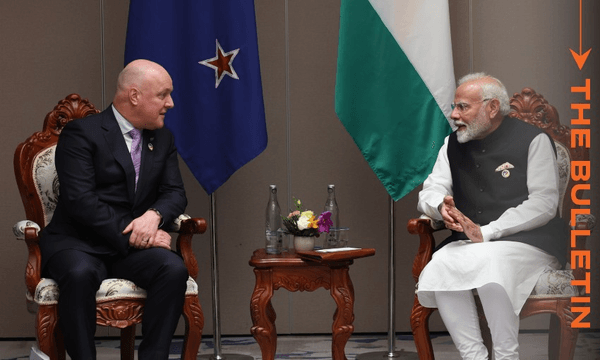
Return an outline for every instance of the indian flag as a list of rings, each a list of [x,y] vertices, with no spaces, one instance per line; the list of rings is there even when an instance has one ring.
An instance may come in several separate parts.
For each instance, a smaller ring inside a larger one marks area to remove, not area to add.
[[[449,120],[455,88],[451,45],[448,0],[342,0],[341,8],[335,102],[336,113],[369,164],[394,200],[398,200],[422,183],[431,171],[444,138],[451,132]]]

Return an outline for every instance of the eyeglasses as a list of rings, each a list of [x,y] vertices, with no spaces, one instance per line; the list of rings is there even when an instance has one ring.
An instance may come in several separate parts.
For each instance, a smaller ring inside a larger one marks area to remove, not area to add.
[[[480,101],[476,102],[472,104],[467,103],[463,102],[455,103],[451,103],[451,108],[453,111],[456,107],[458,111],[462,113],[468,110],[471,105],[485,102],[486,101],[491,100],[491,98],[487,98]]]

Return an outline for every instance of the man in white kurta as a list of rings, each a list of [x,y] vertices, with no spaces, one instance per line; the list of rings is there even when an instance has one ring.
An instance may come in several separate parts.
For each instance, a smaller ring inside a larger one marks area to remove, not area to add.
[[[446,227],[452,231],[452,235],[442,243],[420,275],[417,294],[421,304],[426,307],[437,307],[444,322],[463,359],[488,359],[488,354],[482,340],[472,289],[477,289],[489,324],[494,346],[495,359],[519,359],[518,348],[519,312],[542,272],[558,267],[566,254],[559,238],[565,226],[557,215],[559,182],[554,145],[550,137],[534,127],[507,116],[509,109],[509,97],[501,81],[481,73],[464,76],[459,82],[451,117],[457,127],[456,131],[445,139],[432,172],[426,180],[419,196],[418,210],[435,219],[444,221]]]

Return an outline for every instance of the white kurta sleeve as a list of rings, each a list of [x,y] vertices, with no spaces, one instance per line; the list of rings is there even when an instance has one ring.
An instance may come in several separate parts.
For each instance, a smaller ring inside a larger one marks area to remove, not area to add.
[[[423,189],[419,192],[419,196],[417,208],[419,211],[436,220],[442,220],[438,207],[443,201],[445,195],[452,195],[452,177],[447,152],[448,141],[449,137],[447,136],[444,141],[444,143],[440,149],[435,163],[431,173],[424,182]]]

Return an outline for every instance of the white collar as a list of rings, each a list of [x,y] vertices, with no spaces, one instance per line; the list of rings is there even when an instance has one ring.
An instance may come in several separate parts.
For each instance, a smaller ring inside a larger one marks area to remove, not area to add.
[[[114,114],[118,124],[121,130],[122,134],[127,134],[132,130],[134,129],[134,126],[125,118],[118,111],[114,106],[115,105],[111,105]]]

